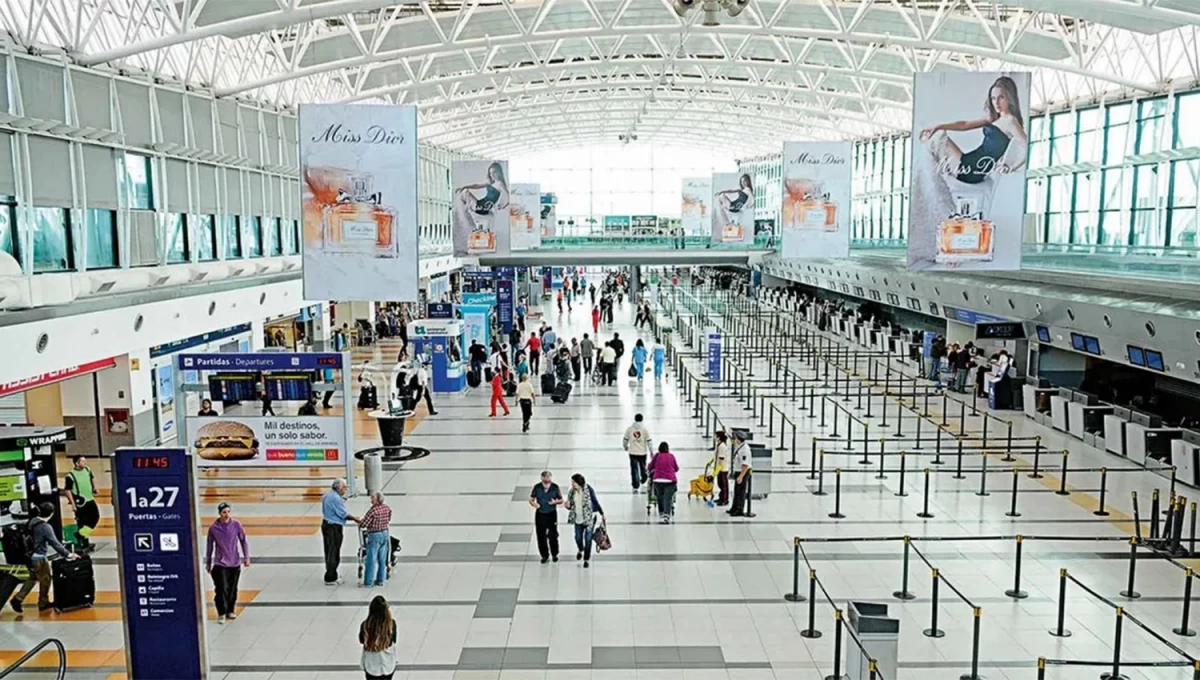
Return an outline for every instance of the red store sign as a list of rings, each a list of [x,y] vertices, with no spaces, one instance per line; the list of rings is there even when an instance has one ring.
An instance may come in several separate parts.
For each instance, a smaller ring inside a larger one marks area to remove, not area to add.
[[[11,382],[0,382],[0,397],[5,396],[37,387],[61,381],[78,376],[113,367],[117,364],[114,357],[104,359],[89,362]]]

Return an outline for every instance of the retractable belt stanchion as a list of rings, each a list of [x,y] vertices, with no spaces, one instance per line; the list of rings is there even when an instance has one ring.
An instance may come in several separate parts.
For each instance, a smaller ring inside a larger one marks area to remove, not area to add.
[[[1005,595],[1014,599],[1024,599],[1028,597],[1027,593],[1021,589],[1021,578],[1022,556],[1023,536],[1018,534],[1015,538],[1015,552],[1014,583],[1013,588],[1005,591]]]
[[[1127,589],[1120,592],[1122,596],[1128,599],[1137,599],[1142,596],[1135,591],[1135,579],[1138,545],[1138,541],[1136,537],[1130,538],[1130,556],[1128,570],[1128,576]]]
[[[800,631],[801,636],[808,639],[816,639],[821,637],[821,632],[815,628],[815,614],[816,592],[817,578],[816,571],[810,568],[809,572],[808,619],[808,628]]]
[[[904,601],[915,599],[916,596],[908,590],[911,541],[910,537],[906,535],[903,539],[902,581],[902,586],[900,590],[893,593],[894,597]]]
[[[1064,627],[1065,619],[1065,610],[1068,572],[1066,568],[1061,568],[1059,574],[1059,589],[1057,615],[1057,623],[1056,628],[1051,630],[1050,634],[1056,637],[1063,638],[1070,637],[1072,633]]]
[[[980,489],[975,495],[982,497],[988,496],[991,494],[986,490],[987,476],[987,465],[988,455],[985,450],[981,455],[980,482]],[[960,451],[961,449],[961,439],[960,441]]]
[[[799,586],[800,542],[800,538],[794,538],[793,573],[793,589],[791,593],[785,594],[784,599],[790,602],[802,602],[806,599],[799,593]]]
[[[1060,487],[1055,493],[1061,496],[1066,496],[1070,493],[1067,489],[1067,478],[1068,468],[1069,450],[1062,450],[1062,462],[1060,475]]]
[[[926,637],[937,638],[944,637],[945,633],[938,628],[939,584],[939,573],[937,568],[931,568],[932,582],[931,607],[931,619],[930,628],[924,630],[923,633]]]
[[[1042,478],[1043,475],[1039,473],[1041,446],[1041,436],[1035,436],[1035,445],[1033,469],[1029,477],[1036,479]]]
[[[1098,510],[1093,512],[1094,515],[1104,517],[1110,514],[1105,508],[1105,504],[1107,480],[1107,468],[1101,468],[1100,477],[1099,506]]]
[[[906,453],[902,451],[899,455],[900,460],[899,481],[899,491],[893,495],[900,497],[904,497],[908,496],[905,487],[906,459]]]
[[[834,650],[834,657],[833,662],[834,670],[833,674],[824,678],[824,680],[843,680],[841,669],[842,659],[842,637],[843,613],[841,609],[835,609],[835,627]]]
[[[924,468],[924,482],[923,505],[922,512],[917,514],[918,517],[926,519],[932,518],[935,516],[929,511],[930,481],[930,468]]]
[[[1134,520],[1135,537],[1140,541],[1142,540],[1142,529],[1138,496],[1136,491],[1131,491],[1131,501],[1133,510]]]
[[[1175,634],[1186,637],[1191,637],[1196,635],[1195,631],[1189,628],[1190,608],[1190,601],[1192,596],[1192,592],[1194,573],[1190,566],[1185,569],[1185,582],[1182,607],[1182,615],[1180,627],[1172,629]]]
[[[834,512],[828,514],[829,518],[840,519],[846,518],[841,512],[840,508],[841,504],[841,496],[840,492],[841,486],[841,469],[839,468],[835,470],[835,507]]]
[[[1005,515],[1014,518],[1022,516],[1017,508],[1018,500],[1018,493],[1019,469],[1013,466],[1012,471],[1011,498],[1010,503],[1010,509]]]

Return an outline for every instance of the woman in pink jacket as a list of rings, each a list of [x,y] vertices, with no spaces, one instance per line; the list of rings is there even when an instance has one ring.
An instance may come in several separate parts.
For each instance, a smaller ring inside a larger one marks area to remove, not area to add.
[[[673,501],[677,486],[677,475],[679,468],[676,458],[669,450],[669,444],[664,441],[659,444],[658,450],[648,465],[649,476],[653,484],[657,500],[661,523],[670,523],[673,512]]]

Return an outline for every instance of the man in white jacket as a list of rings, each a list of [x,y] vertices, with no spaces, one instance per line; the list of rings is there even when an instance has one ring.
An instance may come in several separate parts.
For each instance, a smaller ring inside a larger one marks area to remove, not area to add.
[[[647,464],[647,457],[652,449],[649,430],[643,422],[643,415],[639,413],[634,416],[634,421],[625,432],[623,440],[623,446],[629,456],[632,488],[637,491],[648,481]]]

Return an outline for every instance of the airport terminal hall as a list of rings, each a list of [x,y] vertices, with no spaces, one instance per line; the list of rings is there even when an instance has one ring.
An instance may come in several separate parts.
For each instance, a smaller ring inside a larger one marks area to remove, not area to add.
[[[1200,680],[1200,0],[0,0],[0,680]]]

